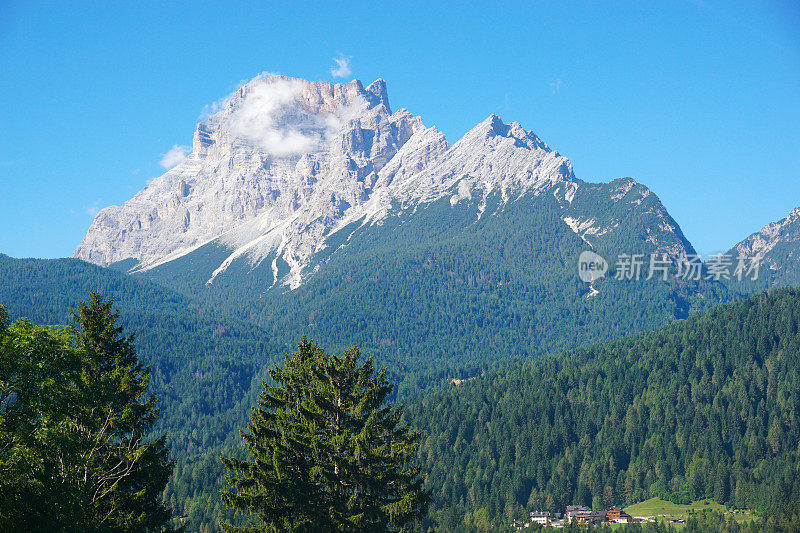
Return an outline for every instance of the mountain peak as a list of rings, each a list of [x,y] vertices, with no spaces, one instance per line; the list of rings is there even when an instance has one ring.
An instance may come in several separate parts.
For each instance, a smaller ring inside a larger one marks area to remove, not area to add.
[[[531,131],[525,130],[518,121],[507,124],[496,114],[492,114],[470,130],[464,137],[474,140],[481,139],[490,142],[492,138],[499,138],[510,139],[516,146],[531,149],[540,149],[549,152],[550,148]]]
[[[472,128],[467,134],[468,136],[472,133],[482,136],[506,136],[509,128],[497,114],[492,114]]]
[[[777,261],[770,257],[773,250],[781,243],[800,241],[800,206],[790,212],[786,217],[776,222],[769,223],[761,229],[734,246],[730,253],[734,255],[763,259],[771,267],[788,262],[783,258]]]
[[[396,209],[413,211],[447,197],[452,207],[465,198],[475,199],[478,219],[494,193],[503,205],[525,195],[538,196],[550,190],[563,209],[570,209],[569,221],[585,215],[571,202],[582,183],[575,179],[570,161],[551,149],[534,134],[515,122],[507,124],[493,113],[451,146],[443,134],[403,108],[391,113],[385,80],[379,78],[365,88],[357,78],[345,84],[304,80],[281,75],[261,75],[248,82],[224,100],[213,115],[197,126],[192,153],[185,161],[149,183],[124,205],[107,207],[98,214],[73,256],[103,265],[135,258],[138,270],[149,270],[211,245],[217,251],[207,278],[210,284],[232,264],[270,262],[274,278],[294,288],[301,284],[316,254],[333,245],[328,238],[351,224],[383,223]]]
[[[366,92],[375,95],[378,99],[379,102],[383,104],[386,108],[387,112],[391,113],[391,109],[389,105],[388,95],[387,91],[386,82],[382,78],[378,78],[366,88]]]
[[[378,189],[413,175],[448,147],[442,135],[428,130],[418,118],[405,110],[391,114],[385,80],[377,79],[366,88],[356,79],[344,84],[305,80],[282,75],[264,74],[251,79],[216,107],[215,113],[196,127],[192,154],[184,162],[152,181],[123,206],[112,206],[100,211],[74,256],[103,265],[134,257],[144,269],[169,261],[215,239],[235,251],[246,245],[251,257],[262,257],[279,247],[294,271],[300,269],[303,261],[321,245],[322,234],[315,230],[302,234],[315,219],[328,229],[348,214],[358,212]],[[411,148],[401,150],[412,138]]]
[[[365,88],[357,78],[345,84],[305,80],[282,75],[263,74],[252,79],[224,100],[215,113],[196,128],[192,154],[182,163],[151,182],[122,207],[108,207],[99,213],[74,255],[102,265],[130,258],[138,259],[140,269],[148,269],[186,254],[212,240],[233,252],[211,278],[240,256],[257,262],[275,253],[291,268],[293,287],[300,283],[300,273],[312,255],[325,247],[325,235],[349,221],[385,216],[392,197],[404,205],[430,201],[447,194],[452,185],[466,175],[479,181],[486,194],[497,185],[514,195],[574,178],[569,160],[552,151],[531,132],[526,131],[516,122],[507,125],[493,114],[451,147],[438,129],[425,127],[421,119],[402,109],[392,114],[385,80],[378,78]]]

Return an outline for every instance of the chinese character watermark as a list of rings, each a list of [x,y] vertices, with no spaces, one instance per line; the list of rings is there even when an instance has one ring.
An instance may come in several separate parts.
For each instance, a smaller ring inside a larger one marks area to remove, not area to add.
[[[741,281],[746,279],[757,280],[760,272],[760,258],[740,256],[734,258],[731,254],[711,254],[704,263],[700,254],[692,254],[671,259],[665,254],[650,254],[648,259],[643,253],[633,254],[622,253],[618,255],[612,271],[614,279],[621,280],[660,279],[666,281],[672,270],[675,278],[690,281],[710,280],[717,281],[737,280]],[[610,269],[608,261],[593,251],[585,251],[580,254],[578,266],[579,277],[582,281],[590,283],[605,276]]]

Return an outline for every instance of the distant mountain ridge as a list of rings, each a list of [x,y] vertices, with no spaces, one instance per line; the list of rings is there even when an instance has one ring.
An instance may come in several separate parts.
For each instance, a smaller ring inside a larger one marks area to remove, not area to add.
[[[279,282],[295,289],[320,267],[312,258],[332,246],[330,237],[346,227],[380,224],[398,211],[414,211],[446,196],[453,206],[467,199],[477,199],[477,219],[484,215],[488,197],[497,191],[502,205],[528,195],[552,194],[559,199],[564,223],[589,244],[605,238],[627,222],[625,211],[611,221],[591,209],[596,202],[572,202],[598,187],[575,178],[570,161],[517,123],[506,124],[493,114],[451,146],[443,134],[404,109],[391,112],[385,82],[380,78],[365,88],[358,79],[343,85],[268,75],[251,80],[226,100],[218,111],[195,129],[192,154],[182,163],[151,182],[124,205],[105,208],[97,216],[73,256],[104,266],[125,260],[136,271],[146,271],[175,260],[210,244],[215,248],[214,263],[205,262],[204,282],[211,283],[235,262],[244,260],[250,267],[268,267],[272,272],[271,287]],[[676,260],[694,251],[660,202],[650,210],[655,219],[644,240]],[[626,201],[635,209],[651,192],[629,180],[608,193],[616,203],[636,187],[637,196]]]
[[[794,209],[784,218],[776,222],[770,223],[759,231],[754,233],[733,247],[728,253],[732,257],[744,257],[758,260],[760,264],[760,285],[766,288],[780,286],[795,286],[800,285],[800,232],[800,207]]]

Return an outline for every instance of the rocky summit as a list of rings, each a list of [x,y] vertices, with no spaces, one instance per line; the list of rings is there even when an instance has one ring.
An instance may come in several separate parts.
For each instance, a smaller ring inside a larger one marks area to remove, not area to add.
[[[191,154],[184,161],[154,180],[122,206],[111,206],[100,211],[73,256],[104,266],[131,259],[136,271],[145,271],[177,259],[211,242],[226,250],[226,256],[208,272],[208,284],[236,260],[247,259],[253,266],[269,260],[278,282],[278,260],[289,266],[288,273],[281,273],[281,282],[294,289],[304,281],[312,256],[329,246],[325,239],[347,225],[380,223],[395,210],[410,210],[448,196],[453,207],[464,200],[477,201],[476,217],[482,217],[489,194],[500,194],[504,203],[528,195],[553,194],[560,202],[563,223],[590,245],[626,222],[592,213],[592,201],[572,203],[581,188],[588,193],[595,189],[575,177],[570,161],[516,122],[507,124],[493,114],[451,146],[442,133],[405,109],[391,111],[385,82],[380,78],[365,88],[359,80],[338,84],[271,75],[256,77],[216,106],[215,113],[196,127]],[[647,211],[658,218],[644,237],[656,249],[678,259],[692,250],[659,201]],[[624,198],[634,211],[651,192],[629,179],[601,189],[614,203]]]
[[[733,259],[740,257],[749,258],[758,262],[760,270],[759,275],[764,288],[783,286],[796,286],[800,281],[800,272],[798,268],[800,257],[800,207],[792,210],[787,217],[776,222],[772,222],[734,246],[727,254]]]

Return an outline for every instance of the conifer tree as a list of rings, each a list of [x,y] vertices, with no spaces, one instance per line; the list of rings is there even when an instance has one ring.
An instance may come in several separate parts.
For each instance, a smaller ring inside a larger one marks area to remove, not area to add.
[[[93,292],[88,303],[80,302],[72,318],[78,328],[76,334],[78,347],[84,358],[76,384],[77,408],[77,438],[82,440],[75,468],[63,473],[66,481],[78,489],[83,500],[92,503],[88,521],[96,526],[106,523],[113,529],[128,531],[159,529],[169,521],[171,514],[162,501],[161,496],[172,469],[164,436],[150,440],[149,434],[158,416],[155,396],[147,394],[150,369],[138,360],[134,346],[134,335],[122,336],[123,327],[116,325],[120,315],[113,310],[113,300],[104,300],[99,293]]]
[[[376,373],[371,357],[361,363],[358,348],[350,348],[341,357],[327,354],[316,344],[303,338],[295,353],[285,359],[283,367],[272,367],[268,373],[275,384],[265,384],[257,406],[253,409],[247,431],[241,432],[250,458],[225,457],[222,461],[230,471],[230,488],[222,492],[222,501],[235,510],[252,516],[251,524],[241,527],[223,524],[230,531],[387,531],[407,529],[424,516],[431,495],[423,488],[419,469],[409,464],[417,450],[420,433],[400,424],[402,410],[386,403],[392,388],[383,370]]]
[[[124,532],[168,530],[171,514],[160,499],[171,470],[164,438],[150,439],[149,434],[158,414],[153,397],[146,395],[150,370],[139,362],[133,346],[133,336],[123,337],[110,301],[93,292],[88,303],[80,303],[73,317],[77,328],[34,327],[24,319],[9,325],[4,310],[0,308],[0,441],[0,530],[41,531],[116,531]]]

